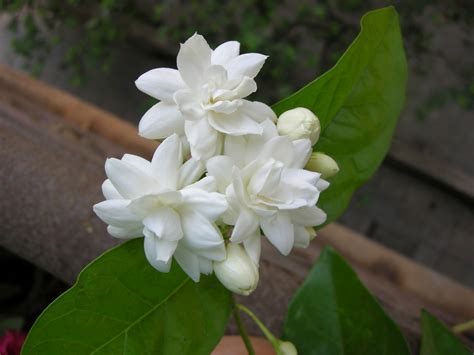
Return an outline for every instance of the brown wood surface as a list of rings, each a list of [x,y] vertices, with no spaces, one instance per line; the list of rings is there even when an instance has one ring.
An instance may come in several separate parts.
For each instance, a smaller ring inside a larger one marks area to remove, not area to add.
[[[461,197],[470,201],[474,201],[474,178],[473,176],[446,162],[437,158],[431,154],[425,153],[397,139],[393,139],[389,154],[389,159],[426,176],[427,177],[438,182],[448,188],[458,193]]]
[[[135,128],[100,110],[66,94],[4,67],[0,67],[0,158],[2,162],[0,196],[0,244],[71,284],[83,265],[117,242],[105,232],[105,225],[93,215],[91,206],[102,199],[100,186],[104,178],[103,165],[106,157],[117,156],[127,152],[150,156],[156,144],[137,138]],[[418,313],[422,306],[429,309],[450,325],[474,317],[474,300],[473,291],[407,259],[334,223],[321,231],[319,236],[309,248],[296,250],[290,257],[283,257],[275,249],[264,243],[261,267],[261,283],[256,292],[242,301],[250,306],[276,333],[280,332],[284,314],[291,296],[307,274],[323,245],[330,243],[353,264],[362,280],[401,326],[415,347],[419,337]],[[252,334],[259,334],[258,330],[249,322]],[[228,332],[235,333],[235,328],[231,325]]]

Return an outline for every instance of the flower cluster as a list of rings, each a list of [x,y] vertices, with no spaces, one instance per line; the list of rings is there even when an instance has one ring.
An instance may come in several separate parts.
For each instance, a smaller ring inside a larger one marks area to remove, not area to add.
[[[150,70],[139,77],[136,82],[137,88],[161,101],[145,113],[139,124],[139,134],[145,138],[162,140],[151,161],[127,153],[120,159],[107,159],[105,167],[108,178],[101,187],[106,200],[95,205],[93,210],[108,226],[108,232],[116,238],[125,239],[144,237],[145,255],[152,266],[163,273],[169,270],[173,258],[194,281],[199,281],[200,275],[214,273],[225,286],[236,293],[248,294],[256,288],[259,276],[258,269],[262,235],[284,255],[288,255],[293,247],[306,247],[315,235],[313,227],[325,222],[326,214],[316,206],[320,193],[330,185],[325,179],[338,171],[336,161],[322,153],[312,153],[312,147],[319,138],[320,129],[319,120],[312,112],[304,108],[296,108],[282,114],[278,120],[272,109],[263,103],[244,99],[257,89],[254,79],[266,60],[266,56],[254,53],[240,54],[239,42],[226,42],[212,50],[202,36],[195,34],[181,46],[177,59],[177,69],[161,68]]]

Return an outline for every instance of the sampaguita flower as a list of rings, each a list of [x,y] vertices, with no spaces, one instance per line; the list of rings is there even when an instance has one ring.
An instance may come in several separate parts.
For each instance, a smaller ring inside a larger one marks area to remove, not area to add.
[[[235,243],[242,243],[253,260],[258,263],[260,251],[260,228],[273,245],[284,255],[288,254],[294,246],[306,247],[314,236],[314,232],[309,227],[321,224],[325,221],[326,215],[322,210],[315,206],[321,191],[328,187],[328,183],[320,178],[320,174],[303,169],[311,154],[311,143],[309,139],[291,141],[288,136],[278,136],[275,125],[269,121],[261,123],[263,132],[262,136],[231,137],[225,141],[224,155],[211,158],[207,163],[208,175],[216,179],[218,190],[226,195],[230,208],[223,217],[224,222],[234,227],[230,240]]]
[[[226,253],[223,237],[214,222],[226,211],[227,205],[225,197],[217,192],[214,177],[208,177],[198,180],[204,172],[202,164],[193,159],[188,160],[183,165],[182,143],[175,133],[161,143],[150,162],[140,157],[126,154],[122,159],[108,159],[105,166],[108,178],[102,186],[106,201],[94,205],[94,211],[108,226],[108,233],[117,238],[126,239],[144,236],[144,247],[146,256],[153,267],[162,272],[169,271],[173,255],[180,266],[194,281],[198,281],[201,273],[208,274],[212,272],[212,261],[221,261],[225,259]]]
[[[225,42],[213,50],[201,35],[195,34],[181,45],[177,58],[177,69],[161,68],[150,70],[139,77],[136,82],[137,87],[145,93],[161,101],[146,112],[139,124],[139,133],[144,137],[152,139],[163,139],[174,133],[185,137],[189,143],[192,156],[197,159],[207,159],[215,155],[221,154],[221,149],[225,135],[262,134],[259,123],[267,119],[276,120],[275,113],[263,103],[244,100],[245,97],[256,91],[257,87],[254,78],[259,72],[267,57],[261,54],[251,53],[239,55],[240,43],[233,41]]]

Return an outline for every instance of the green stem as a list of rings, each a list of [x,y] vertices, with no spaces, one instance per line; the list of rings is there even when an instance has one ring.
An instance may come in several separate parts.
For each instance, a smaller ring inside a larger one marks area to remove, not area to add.
[[[253,312],[245,306],[241,304],[236,304],[236,307],[246,313],[257,325],[261,330],[267,339],[271,342],[275,349],[279,349],[279,344],[278,346],[279,341]]]
[[[235,298],[233,298],[234,307],[233,310],[233,314],[240,334],[242,338],[246,348],[249,355],[255,355],[255,352],[252,345],[246,330],[240,316],[239,311],[239,305],[235,302]]]
[[[461,333],[469,330],[474,328],[474,319],[471,320],[460,324],[459,324],[453,327],[452,329],[454,333]]]

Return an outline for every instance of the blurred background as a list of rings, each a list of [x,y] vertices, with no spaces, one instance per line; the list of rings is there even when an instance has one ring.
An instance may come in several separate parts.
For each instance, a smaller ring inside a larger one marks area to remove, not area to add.
[[[99,1],[57,0],[0,1],[0,62],[16,68],[75,95],[136,124],[146,110],[156,102],[134,88],[134,80],[143,72],[156,67],[176,67],[175,59],[180,44],[195,32],[202,33],[213,47],[227,40],[239,40],[242,45],[242,52],[259,52],[270,56],[257,79],[259,90],[252,98],[271,104],[286,96],[332,67],[359,31],[359,21],[364,12],[393,3],[399,12],[409,66],[409,79],[406,106],[400,118],[390,153],[375,177],[357,192],[348,210],[339,222],[362,234],[470,287],[474,287],[474,3],[468,0],[402,1],[395,2],[370,0],[286,1],[149,1],[103,0]],[[0,329],[16,322],[30,324],[38,314],[65,286],[62,282],[2,249],[0,253]]]

